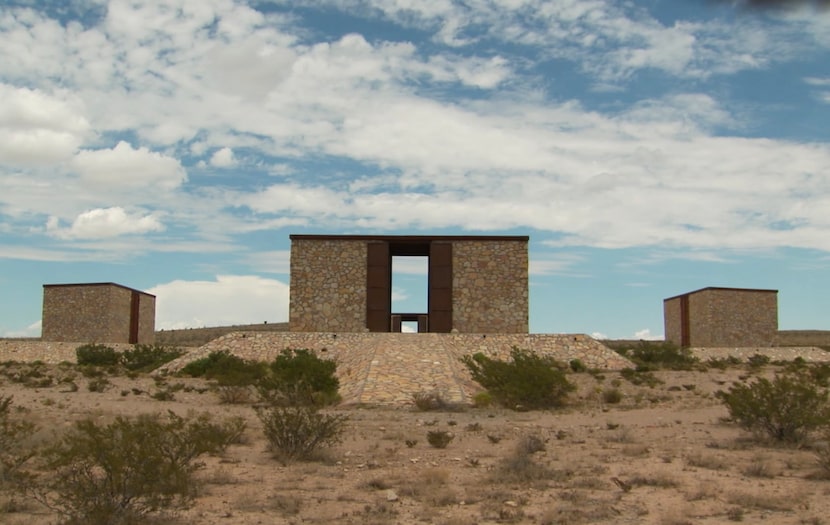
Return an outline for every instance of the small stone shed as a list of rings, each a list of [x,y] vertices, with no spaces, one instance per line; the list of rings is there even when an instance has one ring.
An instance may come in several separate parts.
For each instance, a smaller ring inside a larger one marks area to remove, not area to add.
[[[147,293],[110,282],[111,283],[47,284],[43,285],[42,341],[68,342],[150,344],[154,342],[155,322],[155,296]]]
[[[764,347],[773,345],[778,332],[778,319],[777,290],[709,287],[664,299],[664,324],[666,340],[684,347]]]
[[[293,332],[401,332],[401,322],[417,322],[419,332],[444,333],[528,333],[528,236],[405,236],[383,235],[291,235],[291,260],[289,330]],[[392,312],[392,258],[400,256],[428,257],[428,312]]]

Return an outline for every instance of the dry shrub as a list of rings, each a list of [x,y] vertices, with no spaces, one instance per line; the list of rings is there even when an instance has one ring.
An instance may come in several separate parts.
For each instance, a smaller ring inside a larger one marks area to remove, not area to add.
[[[711,470],[722,470],[727,469],[729,465],[725,459],[715,454],[706,454],[699,452],[695,452],[687,455],[685,459],[687,466],[703,468]]]
[[[44,474],[35,481],[33,491],[36,499],[62,516],[66,524],[108,525],[146,522],[149,514],[188,503],[193,496],[197,485],[193,473],[203,465],[195,460],[202,454],[219,452],[225,448],[238,430],[238,426],[212,423],[208,416],[182,418],[171,413],[164,417],[157,415],[142,415],[135,418],[118,417],[111,424],[101,425],[92,420],[80,421],[57,442],[42,452]]]
[[[441,430],[434,431],[427,431],[427,440],[432,447],[441,449],[446,448],[449,444],[454,438],[453,434],[447,431]]]
[[[745,508],[749,508],[772,511],[788,511],[792,510],[795,502],[800,499],[792,495],[787,496],[777,495],[761,492],[749,492],[738,491],[727,494],[726,499],[729,504],[736,505]]]
[[[285,464],[298,460],[307,460],[315,458],[321,449],[339,443],[348,417],[340,414],[325,414],[313,406],[279,406],[261,407],[257,409],[257,414],[263,425],[265,435],[269,443],[269,448],[275,458]]]
[[[781,470],[772,461],[762,456],[757,456],[753,458],[751,463],[742,471],[744,475],[751,477],[762,478],[774,478],[781,474]]]

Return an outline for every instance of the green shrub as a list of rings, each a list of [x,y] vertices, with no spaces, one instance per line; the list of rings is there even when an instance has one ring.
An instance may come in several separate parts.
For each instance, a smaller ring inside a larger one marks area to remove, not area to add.
[[[485,408],[490,407],[493,403],[493,396],[488,392],[484,391],[478,393],[473,396],[473,406],[477,408]]]
[[[619,404],[622,399],[622,393],[616,388],[611,388],[602,391],[602,398],[605,403],[610,404]]]
[[[573,359],[569,362],[569,366],[572,372],[577,373],[583,373],[588,371],[587,366],[579,359]]]
[[[648,371],[629,369],[624,369],[620,371],[620,375],[631,383],[637,386],[641,386],[644,385],[653,388],[664,383],[664,382],[655,376],[652,372]]]
[[[121,357],[121,362],[127,370],[142,372],[149,372],[181,356],[184,352],[180,349],[172,348],[156,345],[151,345],[135,344],[133,349],[124,351]]]
[[[183,418],[170,413],[167,417],[156,415],[143,415],[132,419],[118,416],[111,424],[102,425],[91,420],[80,421],[56,443],[44,450],[42,459],[48,472],[36,483],[35,494],[38,499],[63,517],[66,523],[100,525],[132,523],[143,523],[145,515],[171,506],[185,504],[193,497],[196,486],[193,474],[202,465],[195,460],[202,454],[219,452],[225,448],[231,427],[210,422],[209,417]]]
[[[742,383],[734,385],[726,392],[721,391],[716,394],[726,406],[732,419],[741,427],[751,431],[765,434],[777,441],[797,443],[804,439],[810,431],[830,425],[830,409],[827,390],[818,385],[813,377],[805,373],[784,372],[777,374],[774,379],[760,378],[750,384]]]
[[[88,344],[76,348],[76,357],[78,365],[87,366],[113,366],[120,364],[120,354],[112,348],[105,345],[97,344]]]
[[[640,341],[636,347],[617,350],[620,354],[634,362],[639,371],[651,371],[660,369],[681,370],[692,370],[698,365],[699,361],[688,348],[682,348],[670,342],[654,341]]]
[[[289,406],[276,405],[257,408],[257,415],[263,424],[264,432],[273,456],[285,465],[297,460],[311,460],[323,448],[340,443],[347,416],[320,412],[315,406],[301,405]]]
[[[306,349],[286,349],[269,364],[268,374],[258,382],[257,388],[262,399],[269,403],[306,404],[321,406],[331,405],[339,402],[340,397],[338,393],[339,381],[335,374],[337,365],[334,361],[321,359],[311,351]]]
[[[760,368],[769,364],[771,360],[769,356],[755,353],[747,359],[747,365],[751,368]]]
[[[254,385],[265,376],[266,369],[263,363],[243,359],[226,351],[213,351],[206,357],[192,361],[182,368],[181,374],[215,380],[219,385],[236,386]]]
[[[427,441],[432,447],[441,449],[446,448],[449,444],[454,438],[454,435],[447,431],[441,430],[437,430],[433,431],[427,431]]]
[[[462,361],[468,368],[474,380],[480,384],[502,405],[514,409],[541,409],[561,406],[570,391],[575,390],[575,386],[568,381],[558,362],[551,357],[538,355],[530,351],[514,347],[511,351],[511,360],[507,362],[492,359],[481,353],[462,357]]]
[[[113,385],[107,378],[103,377],[97,377],[90,380],[87,385],[89,392],[102,393],[109,389]]]

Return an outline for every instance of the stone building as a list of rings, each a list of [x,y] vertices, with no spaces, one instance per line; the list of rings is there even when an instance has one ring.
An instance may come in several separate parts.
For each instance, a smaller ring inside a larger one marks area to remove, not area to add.
[[[665,339],[684,347],[761,347],[770,346],[774,343],[778,330],[777,290],[747,289],[708,287],[669,298],[664,300]]]
[[[400,332],[402,322],[417,322],[418,332],[501,333],[528,333],[528,236],[402,236],[340,235],[291,235],[291,261],[289,330],[296,332]],[[428,312],[392,312],[392,258],[398,256],[424,256],[428,258]]]
[[[42,325],[42,341],[64,342],[152,344],[154,340],[155,322],[155,296],[114,283],[85,283],[81,284],[50,284],[44,285]]]

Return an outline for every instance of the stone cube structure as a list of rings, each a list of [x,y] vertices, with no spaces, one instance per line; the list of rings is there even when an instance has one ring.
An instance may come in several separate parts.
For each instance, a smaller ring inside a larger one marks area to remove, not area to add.
[[[86,283],[82,284],[50,284],[44,285],[42,325],[42,341],[65,342],[152,344],[154,340],[155,324],[155,296],[114,283]]]
[[[684,347],[765,347],[774,344],[778,329],[777,290],[708,287],[669,298],[664,300],[664,324],[666,340]]]
[[[402,236],[340,235],[291,235],[291,261],[289,331],[298,332],[398,332],[402,321],[417,321],[419,332],[450,333],[528,333],[528,236]],[[410,312],[396,313],[391,311],[392,260],[393,256],[427,256],[429,261],[428,280],[428,312]]]

